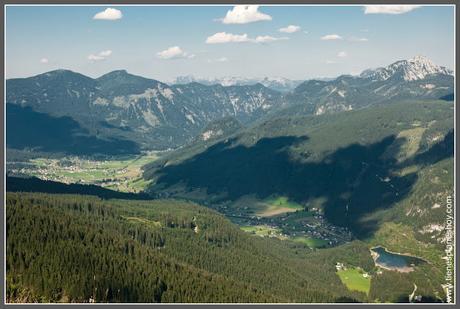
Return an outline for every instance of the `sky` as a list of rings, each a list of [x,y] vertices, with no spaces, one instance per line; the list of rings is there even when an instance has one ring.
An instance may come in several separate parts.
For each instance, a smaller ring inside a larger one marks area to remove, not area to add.
[[[253,77],[283,77],[293,79],[303,79],[338,76],[342,74],[358,74],[364,70],[388,65],[398,60],[407,59],[420,55],[428,57],[436,64],[454,69],[454,6],[446,6],[222,6],[6,6],[5,49],[6,78],[11,78],[31,76],[57,69],[68,69],[94,78],[114,70],[124,69],[133,74],[168,82],[178,76],[191,75],[204,78],[216,78],[228,76]]]

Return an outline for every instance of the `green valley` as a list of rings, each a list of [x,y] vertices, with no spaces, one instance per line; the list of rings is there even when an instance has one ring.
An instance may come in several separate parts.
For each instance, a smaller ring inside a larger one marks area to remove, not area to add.
[[[123,192],[139,192],[144,190],[150,182],[142,178],[142,166],[153,161],[158,158],[158,154],[154,152],[140,155],[135,155],[112,157],[102,159],[98,158],[89,158],[72,156],[59,158],[34,158],[16,165],[15,162],[9,162],[13,166],[9,170],[9,175],[15,175],[34,176],[44,180],[50,180],[65,183],[93,184]]]
[[[166,83],[116,69],[94,78],[62,68],[29,77],[7,79],[6,114],[6,194],[5,209],[6,303],[409,303],[453,302],[448,266],[455,268],[452,229],[455,225],[454,174],[455,119],[454,72],[447,67],[436,65],[422,55],[357,74],[305,80],[270,77],[226,77],[215,71],[216,77],[176,76]],[[220,47],[209,44],[209,60],[203,48],[172,46],[155,54],[154,71],[147,64],[142,70],[170,75],[207,60],[205,68],[236,68],[238,61],[213,54]],[[267,68],[273,64],[270,57],[278,44],[292,44],[302,27],[292,25],[277,30],[283,37],[217,32],[206,39],[205,44],[243,43],[237,52],[260,48],[268,51],[259,58]],[[122,60],[122,52],[109,50],[88,55],[94,75]],[[375,41],[346,35],[335,34],[318,37],[318,44],[346,44],[364,47]],[[327,50],[328,72],[357,60],[351,51]],[[115,20],[108,12],[127,19],[131,16],[112,8],[95,15],[93,19]],[[258,10],[259,6],[235,6],[237,18]],[[55,66],[58,60],[42,58],[41,66]],[[213,25],[256,22],[228,22],[227,15]],[[305,76],[313,74],[314,64],[306,71],[296,64]],[[102,22],[104,32],[118,23]],[[256,14],[268,21],[272,16]]]

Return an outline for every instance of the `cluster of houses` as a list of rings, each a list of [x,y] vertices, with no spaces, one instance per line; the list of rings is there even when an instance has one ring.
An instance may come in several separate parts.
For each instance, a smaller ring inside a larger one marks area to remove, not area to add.
[[[284,239],[291,237],[309,237],[326,241],[329,246],[337,245],[352,240],[352,233],[346,228],[336,226],[329,224],[318,208],[313,208],[309,211],[314,212],[314,215],[305,220],[291,220],[291,216],[298,216],[299,211],[296,212],[286,213],[280,216],[272,217],[262,217],[248,213],[248,207],[243,207],[236,211],[223,205],[217,209],[228,217],[229,217],[239,225],[248,225],[252,226],[264,224],[283,231],[283,232],[274,234],[268,236]]]
[[[18,169],[10,169],[9,173],[13,175],[35,175],[43,180],[53,181],[57,181],[65,183],[78,183],[80,184],[93,183],[104,186],[118,186],[128,181],[127,177],[106,178],[94,181],[88,181],[82,178],[77,178],[60,173],[64,171],[69,174],[99,172],[107,173],[105,169],[97,168],[108,162],[106,161],[93,161],[80,159],[71,157],[67,159],[59,161],[60,160],[49,160],[47,165],[40,166],[34,165],[22,167]],[[126,173],[128,169],[124,168],[114,171],[118,176]],[[85,166],[91,166],[91,168],[83,167]]]

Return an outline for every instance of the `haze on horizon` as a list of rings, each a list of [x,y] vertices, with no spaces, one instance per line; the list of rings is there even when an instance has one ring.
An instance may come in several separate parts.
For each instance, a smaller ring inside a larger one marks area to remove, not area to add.
[[[6,6],[6,78],[26,77],[57,69],[67,69],[93,77],[98,77],[113,70],[124,69],[131,73],[168,82],[178,76],[192,75],[196,77],[215,78],[230,76],[255,77],[272,77],[279,76],[292,79],[305,79],[317,77],[334,77],[344,74],[358,74],[365,69],[385,66],[398,60],[407,59],[423,54],[437,64],[453,70],[454,62],[454,6],[250,6],[98,6]]]

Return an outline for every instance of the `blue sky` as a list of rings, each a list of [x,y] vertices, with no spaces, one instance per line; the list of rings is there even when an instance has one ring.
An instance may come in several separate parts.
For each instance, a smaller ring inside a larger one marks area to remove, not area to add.
[[[208,6],[7,6],[6,11],[6,78],[31,76],[58,68],[69,69],[95,78],[115,69],[125,69],[134,74],[166,81],[180,75],[192,75],[200,77],[242,76],[249,77],[280,76],[293,79],[305,79],[315,77],[331,77],[343,74],[356,74],[365,69],[387,65],[401,59],[407,59],[420,54],[432,59],[434,63],[454,69],[454,7],[448,6],[394,7],[332,6],[262,6],[258,7]]]

